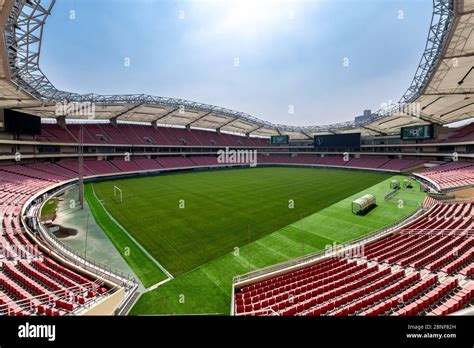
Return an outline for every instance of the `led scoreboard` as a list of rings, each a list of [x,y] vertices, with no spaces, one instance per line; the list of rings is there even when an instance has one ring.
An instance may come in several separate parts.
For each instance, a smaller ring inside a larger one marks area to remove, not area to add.
[[[430,139],[433,138],[433,125],[421,125],[417,126],[401,127],[401,139],[404,140]]]
[[[340,149],[344,148],[349,149],[356,149],[360,147],[361,139],[361,133],[350,133],[348,134],[344,134],[322,135],[316,135],[314,138],[314,147],[319,150],[326,149]]]
[[[282,135],[278,136],[271,136],[271,145],[275,145],[288,144],[289,142],[289,136],[287,135]]]
[[[41,119],[40,117],[27,114],[8,109],[0,109],[0,130],[5,132],[22,134],[35,135],[41,135]]]

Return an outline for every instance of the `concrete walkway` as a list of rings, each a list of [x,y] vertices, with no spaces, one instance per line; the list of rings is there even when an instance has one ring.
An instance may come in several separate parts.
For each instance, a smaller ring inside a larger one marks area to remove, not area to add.
[[[108,237],[96,223],[94,218],[86,202],[84,202],[84,209],[80,210],[78,202],[78,188],[75,187],[66,191],[59,197],[61,200],[58,205],[57,213],[56,219],[52,222],[63,227],[77,230],[77,235],[69,236],[60,239],[61,242],[77,251],[78,253],[85,254],[89,258],[91,258],[100,263],[108,265],[113,268],[133,276],[138,280],[139,279],[120,254]],[[75,201],[75,207],[71,209],[71,200]],[[141,286],[139,290],[143,291],[145,287]],[[87,249],[86,246],[86,238],[87,240]]]

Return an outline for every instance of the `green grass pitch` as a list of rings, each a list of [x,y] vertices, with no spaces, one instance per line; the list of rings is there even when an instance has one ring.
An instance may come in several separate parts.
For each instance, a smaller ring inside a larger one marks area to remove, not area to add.
[[[179,174],[110,181],[93,184],[97,196],[104,201],[105,207],[137,240],[142,245],[173,275],[179,275],[248,242],[259,238],[325,207],[337,202],[351,194],[371,186],[387,177],[385,174],[285,168],[258,168]],[[121,188],[123,192],[123,203],[118,202],[113,195],[113,186]],[[290,210],[291,199],[294,203],[294,208]]]
[[[361,236],[403,218],[415,210],[415,206],[407,205],[400,209],[396,201],[400,198],[419,203],[424,196],[417,185],[411,190],[403,190],[392,202],[383,202],[383,198],[389,191],[391,175],[370,172],[299,168],[257,168],[187,173],[93,183],[97,196],[104,201],[106,209],[132,234],[137,241],[176,278],[154,290],[144,294],[133,309],[132,314],[228,313],[232,280],[233,276],[322,249],[333,242],[342,243]],[[356,216],[350,212],[350,204],[353,199],[367,192],[376,194],[379,206],[364,217]],[[113,197],[113,185],[122,188],[124,203],[119,203]]]
[[[111,220],[103,207],[97,200],[94,194],[92,185],[85,185],[85,196],[90,210],[96,222],[112,242],[124,259],[134,271],[144,286],[148,287],[166,279],[167,277],[157,266],[139,247],[131,238],[120,229],[113,220]]]

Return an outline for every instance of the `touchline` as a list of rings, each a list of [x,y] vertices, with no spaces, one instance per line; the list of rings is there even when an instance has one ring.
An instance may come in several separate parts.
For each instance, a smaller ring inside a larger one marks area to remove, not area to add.
[[[18,330],[18,338],[46,338],[50,341],[55,341],[55,325],[36,325],[27,323],[23,325],[19,325]]]

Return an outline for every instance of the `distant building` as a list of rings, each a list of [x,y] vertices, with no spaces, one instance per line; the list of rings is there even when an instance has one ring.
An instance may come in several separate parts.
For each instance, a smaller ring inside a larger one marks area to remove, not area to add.
[[[372,113],[371,110],[364,110],[363,113],[363,115],[357,116],[355,118],[355,122],[357,126],[366,122],[372,117]]]

